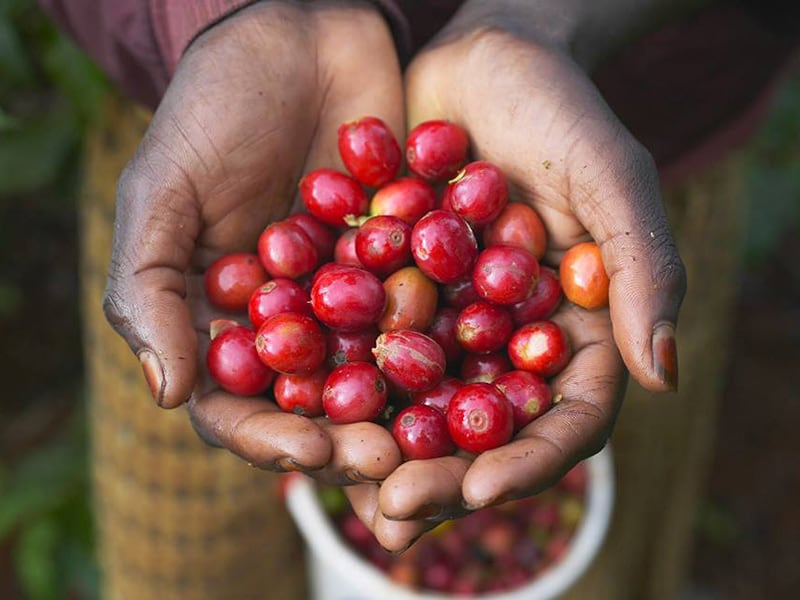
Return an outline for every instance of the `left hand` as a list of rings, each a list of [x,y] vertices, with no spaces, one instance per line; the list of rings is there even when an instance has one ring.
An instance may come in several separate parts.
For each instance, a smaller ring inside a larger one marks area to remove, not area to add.
[[[538,31],[525,31],[524,20],[512,20],[513,26],[476,27],[447,32],[413,61],[406,75],[406,100],[410,127],[429,119],[450,119],[469,131],[474,157],[494,162],[508,175],[514,199],[531,204],[542,217],[549,235],[546,263],[557,266],[566,248],[593,238],[599,245],[610,280],[610,308],[589,312],[565,302],[552,318],[564,328],[574,347],[572,362],[550,383],[562,401],[519,433],[510,444],[474,457],[462,455],[404,463],[381,486],[365,485],[346,489],[358,515],[372,528],[383,547],[399,551],[440,520],[510,499],[534,494],[550,486],[578,462],[601,450],[608,439],[621,403],[626,380],[625,365],[639,383],[651,391],[668,391],[677,385],[674,330],[685,288],[685,277],[660,196],[658,176],[652,158],[618,120],[565,45],[543,38]]]

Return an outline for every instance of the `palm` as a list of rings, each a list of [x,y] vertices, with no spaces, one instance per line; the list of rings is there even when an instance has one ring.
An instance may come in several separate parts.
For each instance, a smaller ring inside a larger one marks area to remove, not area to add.
[[[204,298],[201,273],[216,258],[233,251],[253,251],[258,236],[269,223],[285,216],[295,203],[297,181],[304,172],[323,166],[338,166],[336,136],[338,124],[368,113],[382,118],[398,133],[404,129],[400,73],[390,34],[378,12],[359,3],[302,8],[283,3],[258,3],[232,16],[198,38],[187,51],[135,157],[121,178],[114,252],[106,304],[108,317],[135,351],[158,357],[165,381],[156,395],[162,406],[174,407],[191,397],[188,410],[197,431],[207,442],[225,447],[263,468],[310,470],[329,480],[351,482],[384,478],[400,460],[390,435],[377,425],[337,427],[279,411],[273,402],[257,398],[236,398],[211,386],[203,368],[209,321],[219,315]],[[368,447],[385,448],[378,459]],[[371,76],[375,68],[383,75],[379,79]]]
[[[628,365],[641,382],[652,389],[665,389],[664,382],[653,375],[649,345],[652,312],[661,311],[652,292],[651,243],[671,243],[652,163],[604,102],[586,75],[565,55],[510,35],[492,30],[434,46],[417,56],[406,74],[406,98],[410,126],[429,119],[450,119],[466,128],[470,136],[474,157],[494,162],[509,176],[513,199],[533,205],[544,221],[549,236],[546,262],[556,267],[565,249],[592,236],[601,246],[612,279],[611,309],[588,312],[565,302],[552,318],[563,327],[572,343],[573,357],[567,368],[552,381],[553,392],[564,398],[554,408],[521,431],[511,443],[474,458],[456,456],[403,464],[379,488],[364,486],[348,491],[356,509],[386,547],[398,550],[438,520],[462,514],[464,505],[471,509],[536,492],[551,484],[576,462],[598,451],[605,443],[619,409],[625,382],[624,367],[617,345],[623,350]],[[624,261],[635,255],[643,257],[641,269],[631,269]],[[648,299],[641,302],[642,283]]]

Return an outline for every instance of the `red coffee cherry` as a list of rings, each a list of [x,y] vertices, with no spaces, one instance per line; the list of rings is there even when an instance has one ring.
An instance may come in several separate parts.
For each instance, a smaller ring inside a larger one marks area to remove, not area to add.
[[[387,184],[379,189],[373,197],[370,206],[370,215],[388,215],[397,217],[412,226],[423,216],[430,211],[435,209],[437,204],[437,198],[435,190],[427,183],[421,179],[409,178],[402,178]]]
[[[478,294],[487,301],[502,305],[511,305],[523,301],[532,295],[536,287],[539,276],[539,264],[535,257],[527,251],[513,246],[492,246],[480,253],[476,261],[472,277],[474,287]]]
[[[528,299],[509,307],[516,326],[520,326],[532,322],[547,319],[554,313],[561,301],[562,295],[561,285],[557,273],[548,267],[541,267],[538,282],[532,295]]]
[[[230,311],[240,311],[246,309],[250,296],[256,288],[268,280],[268,276],[257,255],[250,253],[235,253],[222,257],[211,264],[206,271],[204,277],[204,285],[207,298],[214,306]]]
[[[336,227],[347,226],[346,217],[357,217],[366,213],[369,205],[369,199],[359,182],[349,176],[332,169],[323,168],[312,171],[302,178],[299,187],[299,191],[307,209],[311,214],[324,223]]]
[[[276,403],[284,411],[306,416],[310,418],[322,416],[324,412],[322,404],[322,393],[329,372],[324,368],[307,375],[301,375],[279,374],[275,380],[273,391]]]
[[[498,167],[486,161],[478,161],[467,164],[448,185],[448,201],[452,210],[466,220],[470,225],[479,227],[490,223],[495,220],[508,203],[508,185],[505,177]]]
[[[232,322],[223,324],[220,320],[212,323],[212,339],[206,357],[206,363],[210,376],[223,389],[231,393],[244,396],[258,395],[266,391],[275,377],[275,373],[259,359],[255,345],[256,333],[249,328]]]
[[[552,406],[552,392],[549,385],[542,377],[527,371],[511,371],[500,376],[493,383],[505,396],[512,406],[514,417],[514,429],[518,431],[543,414]]]
[[[412,231],[411,248],[417,266],[430,278],[440,283],[453,283],[469,273],[478,254],[477,243],[473,233],[468,224],[456,214],[440,210],[435,210],[430,212],[417,222]]]
[[[543,377],[552,377],[564,369],[571,357],[571,349],[565,333],[557,324],[551,321],[539,321],[522,326],[513,335],[508,345],[508,351],[511,361],[516,369],[533,372]]]
[[[258,242],[258,256],[263,266],[272,277],[280,277],[295,279],[313,271],[318,263],[318,253],[312,241],[301,227],[295,224],[283,221],[279,221],[268,226],[260,236]]]
[[[402,389],[414,392],[429,389],[435,385],[442,379],[446,365],[444,351],[435,341],[421,333],[409,330],[397,330],[384,333],[378,337],[373,353],[379,368],[386,376],[388,380]]]
[[[503,349],[510,338],[513,331],[513,323],[510,315],[506,309],[482,301],[471,304],[459,313],[456,324],[456,337],[459,343],[469,352],[477,354],[486,354]]]
[[[381,281],[372,273],[355,267],[344,267],[327,271],[314,282],[311,292],[311,303],[313,312],[319,320],[329,327],[349,331],[358,331],[375,325],[383,313],[386,301],[386,295]]]
[[[410,248],[411,226],[401,219],[393,216],[376,216],[368,219],[358,228],[355,239],[355,253],[363,267],[381,277],[388,275],[412,262],[412,257]]]
[[[452,439],[458,447],[468,452],[477,454],[503,445],[509,441],[513,433],[513,412],[510,404],[503,394],[493,385],[486,383],[473,383],[466,385],[455,393],[450,402],[447,413],[448,430]]]
[[[322,397],[322,401],[325,413],[332,422],[339,424],[372,421],[382,412],[387,400],[387,387],[383,376],[374,364],[363,362],[352,362],[336,367],[330,374],[325,383]]]
[[[432,120],[421,123],[412,129],[407,138],[405,153],[409,170],[420,177],[432,181],[439,181],[448,179],[454,176],[467,159],[469,141],[466,132],[456,124],[442,120]]]
[[[434,408],[424,405],[414,405],[406,408],[398,414],[393,423],[392,434],[406,460],[423,459],[428,459],[451,455],[455,450],[455,446],[449,436],[447,422],[444,414]]]
[[[338,130],[338,147],[340,155],[346,168],[358,181],[370,187],[379,187],[394,179],[400,168],[402,157],[398,142],[386,123],[379,118],[367,116],[341,125]]]
[[[316,321],[307,315],[287,312],[275,315],[266,320],[258,330],[255,341],[256,349],[262,362],[278,372],[290,374],[310,374],[319,369],[324,362],[326,353],[325,337]]]
[[[545,255],[547,238],[545,228],[537,212],[527,204],[519,203],[508,203],[496,219],[487,225],[483,232],[483,242],[486,247],[497,245],[509,245],[518,247],[526,250],[540,260]]]
[[[265,320],[274,315],[284,312],[293,312],[311,315],[311,311],[309,294],[297,283],[291,279],[281,278],[276,278],[259,287],[253,292],[248,304],[248,316],[254,328],[258,329]]]

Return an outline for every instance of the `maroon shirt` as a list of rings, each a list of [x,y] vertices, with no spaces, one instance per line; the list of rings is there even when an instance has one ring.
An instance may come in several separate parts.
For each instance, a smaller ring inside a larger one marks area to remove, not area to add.
[[[681,23],[669,25],[637,42],[595,74],[595,81],[618,116],[653,154],[667,184],[678,181],[702,169],[750,137],[765,113],[771,91],[797,44],[797,32],[782,33],[737,5],[717,5]],[[120,87],[135,99],[155,108],[184,50],[198,34],[253,0],[197,0],[190,2],[158,0],[41,0],[43,6],[65,27]],[[462,2],[455,0],[376,0],[391,24],[402,57],[408,58],[448,20]]]

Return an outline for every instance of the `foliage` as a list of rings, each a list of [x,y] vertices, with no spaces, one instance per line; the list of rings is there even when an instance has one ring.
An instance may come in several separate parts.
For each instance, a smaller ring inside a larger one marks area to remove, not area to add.
[[[16,196],[41,190],[56,183],[76,166],[82,133],[96,115],[107,85],[99,70],[37,9],[33,0],[0,0],[0,163],[2,170],[0,181],[0,197]],[[68,199],[68,194],[63,194],[60,199]]]
[[[74,215],[83,133],[96,116],[108,86],[97,68],[64,36],[38,8],[34,0],[0,0],[0,209],[23,203],[40,207],[55,215]],[[90,508],[84,415],[77,409],[70,425],[56,437],[35,448],[16,461],[0,466],[0,543],[11,550],[16,579],[25,597],[31,600],[54,600],[67,597],[95,598],[97,574],[93,554],[93,526]],[[24,296],[21,282],[6,278],[12,270],[4,268],[0,283],[0,317],[12,318]],[[1,241],[11,236],[0,236],[4,259],[14,255]]]
[[[750,162],[747,177],[747,194],[749,202],[746,254],[747,261],[756,266],[764,262],[777,248],[785,234],[793,229],[800,230],[800,78],[794,77],[787,82],[777,96],[769,119],[751,144],[749,151]]]
[[[26,597],[32,600],[54,600],[65,597],[71,592],[82,598],[95,597],[97,575],[93,557],[93,533],[89,494],[85,422],[83,414],[79,412],[60,435],[46,445],[31,452],[0,474],[0,539],[11,539],[13,543],[13,558],[16,575]]]

